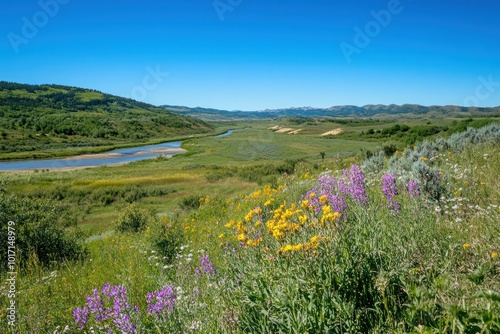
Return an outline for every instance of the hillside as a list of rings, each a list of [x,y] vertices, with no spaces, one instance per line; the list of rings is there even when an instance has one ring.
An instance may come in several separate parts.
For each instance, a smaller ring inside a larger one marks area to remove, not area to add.
[[[391,118],[456,117],[483,116],[496,116],[500,115],[500,107],[488,108],[453,106],[426,106],[411,104],[397,105],[393,104],[389,105],[377,105],[354,106],[354,105],[335,106],[328,108],[321,108],[305,107],[278,109],[268,109],[261,111],[232,111],[212,109],[198,107],[194,108],[164,105],[163,107],[179,114],[191,116],[206,120],[241,120],[264,119],[272,119],[282,117],[298,116],[303,117],[366,117]]]
[[[0,82],[0,154],[2,159],[27,157],[36,155],[25,153],[37,151],[36,157],[42,157],[73,154],[77,151],[91,151],[124,145],[143,143],[211,131],[211,126],[205,122],[195,118],[176,114],[162,108],[128,99],[88,89],[56,85],[30,85],[4,82]]]

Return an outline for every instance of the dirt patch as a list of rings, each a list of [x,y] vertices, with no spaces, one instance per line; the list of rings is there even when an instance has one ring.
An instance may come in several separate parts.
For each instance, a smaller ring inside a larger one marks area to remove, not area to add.
[[[323,133],[322,135],[321,133],[321,136],[336,135],[337,135],[343,132],[343,130],[339,128]]]

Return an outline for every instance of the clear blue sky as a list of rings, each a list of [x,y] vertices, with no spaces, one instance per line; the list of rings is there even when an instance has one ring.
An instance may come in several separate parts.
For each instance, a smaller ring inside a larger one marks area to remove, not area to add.
[[[133,97],[156,105],[165,104],[248,110],[305,106],[324,107],[347,104],[356,105],[402,103],[500,106],[500,0],[455,0],[451,1],[409,0],[374,1],[338,0],[265,0],[145,0],[141,1],[75,0],[5,0],[0,3],[0,80],[34,84],[53,83],[94,89],[121,96]],[[388,14],[376,21],[373,12]],[[369,36],[358,37],[359,31]],[[159,70],[155,77],[151,73]]]

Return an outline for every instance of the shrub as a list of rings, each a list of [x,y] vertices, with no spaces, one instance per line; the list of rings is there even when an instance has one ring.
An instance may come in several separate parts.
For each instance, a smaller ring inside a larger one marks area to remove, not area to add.
[[[67,233],[64,229],[64,219],[63,210],[52,201],[44,199],[37,199],[21,198],[14,195],[8,195],[0,191],[0,235],[2,246],[0,250],[0,260],[3,265],[7,263],[8,250],[7,246],[9,231],[8,221],[12,221],[15,225],[10,226],[10,232],[14,231],[15,241],[15,247],[16,255],[23,264],[29,257],[34,255],[41,264],[48,265],[53,261],[73,260],[85,254],[86,250],[76,234]],[[6,266],[2,265],[0,271],[7,270]]]
[[[182,198],[179,205],[181,209],[185,210],[198,209],[200,206],[200,198],[205,197],[203,196],[195,195],[192,195]]]
[[[168,264],[172,263],[180,248],[184,240],[184,236],[182,227],[179,223],[169,220],[165,215],[161,219],[157,219],[151,224],[146,233],[149,241],[154,249],[163,257]]]
[[[128,232],[136,233],[144,230],[147,224],[155,222],[155,216],[150,212],[146,210],[138,208],[135,204],[131,204],[119,218],[116,223],[116,230],[123,233]]]

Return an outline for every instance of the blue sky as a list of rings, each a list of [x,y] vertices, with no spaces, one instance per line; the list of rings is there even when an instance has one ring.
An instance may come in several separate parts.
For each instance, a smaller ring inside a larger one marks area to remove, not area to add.
[[[256,110],[304,106],[325,107],[348,104],[354,105],[402,103],[500,106],[500,0],[458,0],[450,1],[408,0],[362,1],[350,0],[268,1],[246,0],[145,0],[141,1],[73,0],[4,0],[0,5],[0,80],[34,84],[53,83],[95,89],[115,95],[130,97],[157,105],[165,104],[208,107],[235,110]]]

